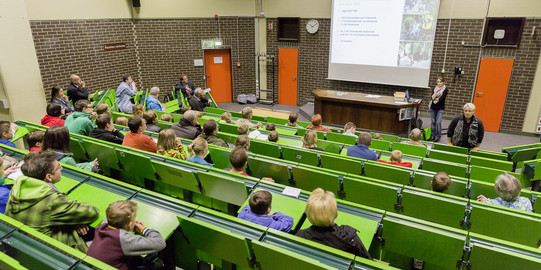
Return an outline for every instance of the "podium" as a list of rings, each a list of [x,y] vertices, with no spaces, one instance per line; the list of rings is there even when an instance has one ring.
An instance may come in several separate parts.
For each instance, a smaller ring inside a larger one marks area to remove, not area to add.
[[[325,123],[332,124],[343,125],[348,122],[353,122],[358,128],[396,134],[409,133],[410,120],[400,120],[400,116],[401,109],[411,109],[415,118],[422,100],[413,103],[409,103],[397,101],[391,96],[369,97],[376,96],[363,93],[317,89],[312,92],[315,98],[315,103],[314,114],[321,114]]]

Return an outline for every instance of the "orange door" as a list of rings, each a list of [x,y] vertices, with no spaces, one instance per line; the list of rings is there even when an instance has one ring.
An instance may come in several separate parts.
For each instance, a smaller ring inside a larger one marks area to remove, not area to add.
[[[485,131],[499,132],[503,112],[512,71],[514,62],[514,59],[502,59],[482,58],[481,62],[475,90],[473,103],[476,106],[475,115],[481,119],[484,125]]]
[[[279,65],[278,70],[279,82],[278,99],[278,103],[286,105],[297,106],[297,84],[298,62],[298,49],[291,49],[279,48]]]
[[[230,50],[222,49],[211,49],[209,50],[205,50],[205,69],[207,88],[211,88],[211,94],[215,101],[216,102],[232,102],[232,79],[230,55]]]

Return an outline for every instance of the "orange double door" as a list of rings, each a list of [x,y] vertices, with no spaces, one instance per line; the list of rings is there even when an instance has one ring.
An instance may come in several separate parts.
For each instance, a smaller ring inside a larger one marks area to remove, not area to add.
[[[232,69],[231,58],[229,49],[209,49],[204,51],[205,67],[206,87],[211,89],[211,94],[216,103],[223,102],[232,102]]]
[[[508,59],[482,58],[480,66],[477,81],[475,89],[473,102],[476,107],[475,115],[481,119],[486,131],[499,132],[508,90],[513,68],[514,60]]]

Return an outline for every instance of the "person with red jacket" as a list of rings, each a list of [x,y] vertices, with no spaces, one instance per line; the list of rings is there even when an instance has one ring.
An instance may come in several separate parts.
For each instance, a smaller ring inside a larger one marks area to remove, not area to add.
[[[377,161],[384,163],[391,164],[399,166],[411,168],[412,167],[412,163],[410,162],[402,162],[403,153],[399,150],[394,150],[391,154],[390,162],[379,160]]]
[[[47,107],[47,115],[44,116],[41,120],[41,124],[49,127],[56,126],[64,126],[65,121],[60,118],[64,113],[63,109],[61,105],[57,103],[50,103]]]

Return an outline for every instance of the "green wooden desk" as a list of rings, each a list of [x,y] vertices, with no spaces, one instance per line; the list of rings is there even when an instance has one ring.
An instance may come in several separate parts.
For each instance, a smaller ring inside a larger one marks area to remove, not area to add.
[[[136,220],[142,221],[146,227],[157,230],[162,236],[166,240],[171,236],[179,224],[177,217],[177,215],[173,213],[142,202],[137,202],[138,209],[137,213]]]
[[[112,203],[119,200],[126,200],[127,198],[117,194],[86,184],[83,184],[68,195],[69,198],[83,202],[88,203],[98,208],[100,213],[99,218],[90,225],[91,227],[96,228],[102,221],[105,216],[105,212],[108,206]]]
[[[66,193],[78,184],[80,183],[80,182],[64,176],[62,176],[61,181],[57,182],[59,183],[54,184],[60,192],[65,193]]]

